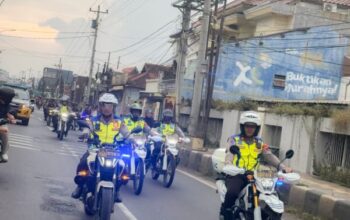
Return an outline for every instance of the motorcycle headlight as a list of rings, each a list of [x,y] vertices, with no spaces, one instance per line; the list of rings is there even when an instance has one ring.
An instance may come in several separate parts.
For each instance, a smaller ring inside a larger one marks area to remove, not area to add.
[[[265,192],[266,191],[272,191],[274,186],[274,181],[273,179],[265,178],[260,180],[262,186]]]
[[[101,165],[101,166],[109,168],[113,168],[115,167],[117,163],[117,159],[107,159],[103,157],[99,157],[99,161]]]
[[[68,118],[68,114],[66,113],[62,113],[61,116],[63,120],[67,120]]]
[[[168,139],[167,142],[166,142],[169,147],[176,147],[176,144],[179,142],[177,140],[173,139]]]
[[[105,166],[108,167],[112,167],[113,165],[113,161],[109,159],[105,160]]]
[[[139,140],[135,140],[136,144],[139,146],[140,146],[144,145],[145,141],[140,139]]]

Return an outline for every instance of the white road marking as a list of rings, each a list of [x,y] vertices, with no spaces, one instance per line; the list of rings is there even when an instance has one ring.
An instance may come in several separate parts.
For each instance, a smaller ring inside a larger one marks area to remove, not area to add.
[[[10,146],[10,147],[24,149],[36,151],[40,151],[42,150],[34,148],[21,146],[15,145],[14,146]]]
[[[9,141],[10,147],[15,146],[24,146],[33,147],[33,145],[28,143],[24,143],[13,141]]]
[[[30,140],[28,139],[32,140],[33,138],[29,136],[22,135],[11,133],[9,135],[10,139],[11,137],[16,138],[22,138],[27,139]]]
[[[38,120],[42,121],[41,117],[40,119],[39,117]]]
[[[137,220],[137,219],[125,205],[121,203],[117,203],[117,205],[126,216],[129,220]]]
[[[210,183],[210,182],[197,177],[182,170],[177,168],[176,171],[180,172],[180,173],[189,177],[209,187],[215,190],[217,189],[215,185],[212,183]]]
[[[52,130],[52,128],[48,126],[46,126],[51,132]]]

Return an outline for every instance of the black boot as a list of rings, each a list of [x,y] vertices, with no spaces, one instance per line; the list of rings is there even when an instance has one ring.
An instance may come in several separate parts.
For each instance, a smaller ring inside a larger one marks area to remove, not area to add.
[[[122,201],[121,197],[120,196],[119,190],[118,189],[115,193],[114,200],[115,203],[121,203]]]
[[[76,188],[71,195],[72,198],[77,199],[81,197],[82,191],[82,187],[81,186],[77,186]]]
[[[222,220],[233,220],[233,214],[231,209],[225,209],[222,205],[220,209],[220,214],[219,219]]]

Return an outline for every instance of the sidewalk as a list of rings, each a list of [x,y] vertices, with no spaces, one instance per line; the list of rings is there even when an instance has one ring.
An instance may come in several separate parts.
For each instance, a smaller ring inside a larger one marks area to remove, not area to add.
[[[337,220],[350,220],[350,189],[337,184],[324,181],[310,175],[305,174],[301,174],[302,178],[300,183],[296,185],[286,185],[279,189],[281,199],[289,206],[294,207],[303,212],[309,213],[322,219]],[[210,149],[204,152],[200,151],[195,151],[188,148],[180,148],[180,166],[193,170],[204,176],[214,178],[216,172],[213,170],[211,156],[214,150]]]

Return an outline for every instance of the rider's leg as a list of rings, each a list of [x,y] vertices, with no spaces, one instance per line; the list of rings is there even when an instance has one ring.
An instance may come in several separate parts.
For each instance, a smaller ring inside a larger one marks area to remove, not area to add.
[[[77,179],[78,175],[79,172],[84,170],[88,170],[87,159],[89,155],[89,154],[88,150],[81,158],[76,170],[76,175],[75,180]],[[82,191],[82,187],[84,183],[78,182],[75,181],[75,182],[77,185],[76,189],[73,191],[72,196],[74,198],[80,198]]]
[[[0,126],[0,136],[2,143],[2,147],[4,147],[0,150],[2,150],[1,155],[0,161],[3,162],[7,162],[8,160],[8,154],[7,154],[9,149],[8,134],[8,128],[5,126]]]
[[[225,200],[221,207],[220,214],[221,218],[225,220],[232,219],[232,212],[231,208],[233,207],[238,196],[242,189],[247,185],[246,178],[244,175],[236,175],[238,176],[233,176],[227,177],[225,184],[227,189],[227,192],[225,196]]]
[[[151,158],[153,167],[155,167],[156,163],[156,160],[160,152],[162,144],[164,143],[161,142],[156,142],[155,144],[154,142],[154,147]]]

